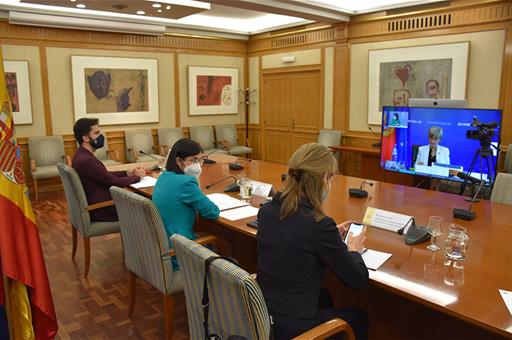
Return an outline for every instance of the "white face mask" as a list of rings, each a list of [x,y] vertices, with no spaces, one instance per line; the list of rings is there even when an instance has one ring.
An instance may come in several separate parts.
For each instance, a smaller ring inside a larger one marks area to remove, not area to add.
[[[188,165],[184,168],[183,172],[187,175],[189,175],[198,178],[200,175],[202,171],[201,165],[198,163],[194,163],[189,165]]]

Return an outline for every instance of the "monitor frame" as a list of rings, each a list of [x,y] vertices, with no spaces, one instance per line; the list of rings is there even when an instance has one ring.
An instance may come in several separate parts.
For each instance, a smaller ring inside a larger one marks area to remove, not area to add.
[[[408,107],[425,108],[456,108],[467,109],[467,101],[464,99],[444,99],[422,98],[409,98]]]

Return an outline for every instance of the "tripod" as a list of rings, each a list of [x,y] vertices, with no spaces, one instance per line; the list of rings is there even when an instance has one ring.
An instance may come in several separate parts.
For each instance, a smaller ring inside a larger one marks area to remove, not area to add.
[[[470,177],[474,170],[478,160],[479,160],[480,171],[481,181],[483,171],[482,162],[485,161],[487,168],[487,179],[491,188],[492,188],[494,181],[494,173],[496,166],[492,158],[493,156],[493,152],[491,149],[491,143],[481,143],[481,149],[476,150],[469,168],[467,173]],[[461,187],[460,194],[463,194],[468,182],[468,179],[465,179]]]

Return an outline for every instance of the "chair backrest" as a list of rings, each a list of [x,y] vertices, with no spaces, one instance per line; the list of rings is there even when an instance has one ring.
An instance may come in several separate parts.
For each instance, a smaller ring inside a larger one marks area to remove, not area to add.
[[[63,184],[68,206],[68,216],[73,227],[79,231],[81,235],[87,236],[87,230],[90,225],[90,213],[84,209],[89,205],[79,176],[73,168],[63,163],[57,163],[57,167]]]
[[[114,200],[120,223],[120,227],[123,243],[126,268],[165,294],[169,294],[172,281],[173,270],[171,258],[169,255],[169,241],[163,223],[157,210],[152,201],[140,195],[121,188],[113,186],[109,189]]]
[[[175,142],[179,139],[184,138],[183,132],[181,128],[160,128],[156,131],[158,132],[158,137],[159,145],[162,146],[166,146],[170,149],[171,149]]]
[[[127,154],[127,159],[131,162],[135,161],[131,154],[128,150],[133,149],[137,151],[141,150],[148,154],[154,154],[153,147],[153,137],[150,129],[139,129],[137,130],[125,130],[125,139]]]
[[[209,305],[209,325],[210,333],[219,335],[223,340],[232,335],[244,336],[248,339],[268,339],[270,334],[270,323],[268,311],[261,291],[256,281],[245,271],[228,261],[221,259],[211,262],[208,277]],[[190,339],[204,339],[202,301],[205,260],[216,254],[203,246],[180,235],[174,234],[172,239],[180,267],[183,273],[190,335]]]
[[[492,192],[490,201],[501,203],[512,204],[512,174],[504,173],[499,173],[496,178]]]
[[[229,124],[225,125],[219,125],[215,126],[215,131],[217,140],[219,141],[224,140],[228,141],[230,146],[234,146],[238,145],[238,139],[236,126],[233,124]]]
[[[317,143],[318,143],[327,147],[340,145],[341,141],[342,132],[337,130],[320,130],[318,137]]]
[[[214,140],[215,140],[213,128],[212,126],[195,126],[190,128],[190,138],[195,141],[199,143],[204,150],[209,150],[215,148]]]
[[[509,144],[508,147],[505,158],[504,167],[505,172],[512,174],[512,144]]]
[[[412,165],[414,166],[416,163],[417,158],[419,150],[420,145],[418,144],[413,144],[412,147]]]
[[[42,136],[38,137],[28,137],[29,153],[29,157],[35,160],[37,166],[42,166],[55,165],[60,162],[63,162],[65,155],[64,144],[62,136]]]

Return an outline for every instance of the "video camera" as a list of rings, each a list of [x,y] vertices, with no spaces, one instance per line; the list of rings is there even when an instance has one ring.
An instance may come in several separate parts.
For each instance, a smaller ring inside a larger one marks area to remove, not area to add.
[[[495,129],[499,126],[497,122],[484,123],[480,122],[475,115],[471,124],[472,127],[477,127],[477,130],[468,130],[466,133],[466,137],[469,139],[479,140],[482,146],[489,146],[493,137],[495,133]]]

